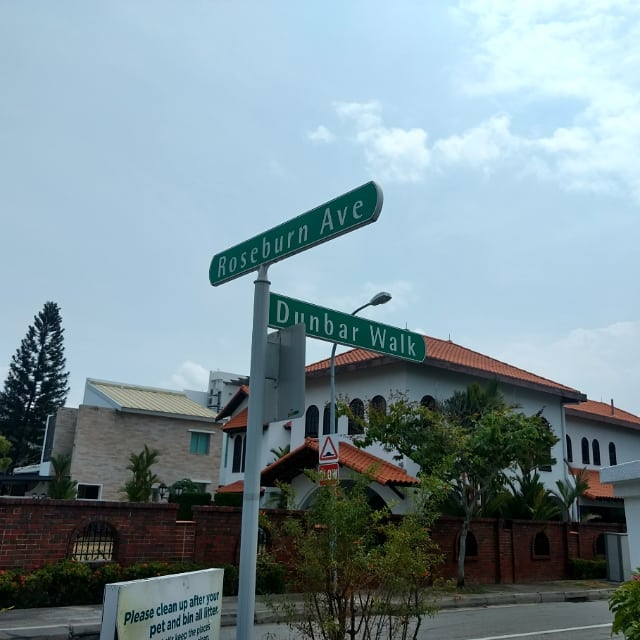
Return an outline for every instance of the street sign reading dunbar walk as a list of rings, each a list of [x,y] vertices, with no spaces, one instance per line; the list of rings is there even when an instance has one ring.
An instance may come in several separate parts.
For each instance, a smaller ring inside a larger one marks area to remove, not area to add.
[[[284,328],[300,323],[304,323],[307,336],[382,353],[419,362],[423,361],[426,356],[426,347],[424,337],[419,334],[380,323],[373,322],[368,319],[332,310],[277,294],[272,292],[269,298],[269,325],[273,328]]]
[[[371,181],[351,191],[214,256],[211,263],[209,273],[210,282],[213,287],[255,270],[261,265],[272,263],[353,230],[376,221],[381,210],[383,200],[382,191],[376,183]]]

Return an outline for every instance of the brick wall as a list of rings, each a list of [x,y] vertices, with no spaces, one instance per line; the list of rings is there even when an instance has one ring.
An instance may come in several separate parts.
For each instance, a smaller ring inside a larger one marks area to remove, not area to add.
[[[238,563],[240,550],[241,508],[209,506],[193,508],[194,521],[176,522],[177,505],[106,502],[62,501],[0,498],[0,569],[19,568],[32,569],[69,557],[75,537],[90,521],[106,521],[117,531],[114,560],[123,564],[154,560],[177,561],[193,561],[212,566]],[[477,555],[465,561],[465,580],[469,584],[533,582],[567,578],[569,558],[595,558],[597,537],[607,532],[623,532],[624,526],[611,524],[514,521],[479,519],[472,523],[471,531],[477,544]],[[440,571],[444,578],[456,578],[460,519],[442,517],[431,533],[446,557]],[[534,538],[540,531],[544,534],[549,553],[539,555],[534,554]],[[290,515],[285,510],[268,511],[270,520],[280,521]]]

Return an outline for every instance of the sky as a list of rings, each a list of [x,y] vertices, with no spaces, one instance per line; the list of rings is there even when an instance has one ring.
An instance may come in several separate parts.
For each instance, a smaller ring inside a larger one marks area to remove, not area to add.
[[[205,390],[210,369],[249,374],[255,274],[212,287],[207,276],[212,256],[374,179],[381,186],[384,202],[378,221],[269,266],[268,274],[273,292],[349,313],[382,290],[393,295],[390,303],[362,311],[366,318],[451,341],[577,389],[594,398],[640,415],[640,255],[640,4],[635,0],[542,0],[515,3],[511,0],[264,2],[134,0],[76,1],[2,0],[0,6],[0,376],[4,381],[11,358],[46,300],[60,305],[71,388],[66,405],[78,406],[88,377],[154,387]],[[307,363],[330,357],[330,343],[307,339]]]

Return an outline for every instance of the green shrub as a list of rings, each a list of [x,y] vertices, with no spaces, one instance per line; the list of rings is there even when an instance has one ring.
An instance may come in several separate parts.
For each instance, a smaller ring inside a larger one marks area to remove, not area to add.
[[[49,587],[45,604],[33,606],[66,606],[70,603],[76,605],[91,604],[92,597],[91,586],[93,571],[89,565],[72,560],[65,560],[42,568],[32,575],[34,579],[34,587],[39,590],[47,586]]]
[[[625,582],[612,593],[609,599],[609,609],[614,615],[612,627],[612,634],[622,633],[626,640],[640,640],[640,575],[637,569],[633,575],[632,580]]]
[[[21,573],[19,572],[7,570],[0,570],[0,610],[10,608],[16,606],[17,597],[19,592]]]
[[[196,492],[198,493],[184,493],[179,496],[171,496],[171,501],[179,504],[176,520],[193,520],[192,509],[193,506],[206,506],[211,504],[212,500],[210,493]]]
[[[276,562],[273,558],[268,555],[262,555],[258,557],[256,571],[256,594],[262,595],[273,594],[281,594],[286,592],[286,583],[287,571],[285,566]]]
[[[241,507],[243,503],[243,493],[227,493],[217,492],[214,496],[214,504],[218,506],[222,506]]]
[[[602,559],[589,559],[573,558],[569,560],[569,566],[570,576],[574,579],[606,579],[607,575],[607,571],[606,560]]]
[[[0,571],[0,609],[17,608],[55,607],[88,604],[100,604],[103,598],[104,586],[111,583],[186,572],[204,568],[193,563],[171,563],[155,561],[135,564],[123,567],[115,563],[109,563],[93,568],[88,564],[70,560],[64,560],[29,573],[18,571]]]
[[[235,565],[224,565],[223,590],[223,596],[238,596],[239,578],[239,568]]]

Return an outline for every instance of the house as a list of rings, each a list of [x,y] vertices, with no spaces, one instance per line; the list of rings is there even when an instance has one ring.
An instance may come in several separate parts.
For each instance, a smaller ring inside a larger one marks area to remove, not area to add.
[[[428,405],[445,399],[474,382],[485,383],[495,378],[507,401],[529,415],[542,411],[557,435],[558,441],[551,452],[557,463],[539,472],[547,488],[555,489],[557,481],[572,482],[572,476],[586,465],[592,492],[584,499],[583,509],[618,519],[622,503],[613,497],[611,486],[600,485],[597,468],[610,462],[591,454],[599,451],[599,441],[608,451],[616,451],[631,459],[640,458],[640,438],[634,430],[640,423],[640,419],[618,409],[615,416],[606,416],[578,390],[484,355],[452,342],[424,336],[428,354],[423,363],[407,361],[361,349],[353,349],[337,356],[335,360],[336,393],[338,398],[349,403],[354,412],[362,411],[366,403],[373,403],[380,408],[389,405],[397,393],[405,394],[409,399]],[[315,486],[299,475],[303,462],[313,463],[314,438],[330,432],[329,399],[329,373],[330,359],[306,366],[306,415],[294,420],[264,425],[261,451],[262,483],[267,488],[279,477],[293,480],[299,506],[307,503]],[[220,482],[229,489],[241,490],[244,467],[249,389],[244,386],[218,415],[223,431],[223,459]],[[356,427],[344,416],[337,419],[337,431],[340,435],[341,477],[347,477],[352,468],[349,441],[356,433]],[[373,482],[369,488],[399,513],[406,508],[409,482],[391,489],[389,485]],[[419,470],[411,460],[394,461],[379,444],[366,449],[372,465],[377,462],[394,465],[394,472],[414,479]],[[584,465],[574,452],[585,438],[589,444],[589,463]],[[286,451],[291,452],[280,461],[277,456]],[[343,457],[343,447],[349,454]]]
[[[215,421],[215,413],[191,399],[182,392],[90,379],[86,379],[83,403],[77,408],[62,408],[48,424],[40,475],[49,476],[51,456],[65,454],[71,456],[71,476],[78,484],[78,499],[123,500],[122,487],[131,474],[127,469],[130,453],[140,453],[145,445],[160,452],[152,470],[166,486],[186,477],[212,493],[218,486],[221,444],[221,432]]]
[[[624,521],[624,507],[622,499],[614,494],[613,484],[601,482],[599,469],[625,463],[640,459],[640,417],[616,407],[612,399],[610,403],[587,400],[576,405],[569,405],[565,407],[567,461],[574,472],[582,469],[589,485],[586,495],[580,500],[580,515],[592,514],[606,517],[608,521]]]

